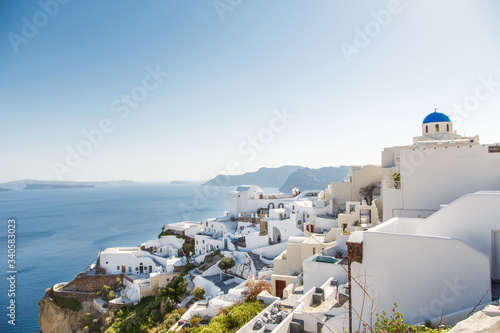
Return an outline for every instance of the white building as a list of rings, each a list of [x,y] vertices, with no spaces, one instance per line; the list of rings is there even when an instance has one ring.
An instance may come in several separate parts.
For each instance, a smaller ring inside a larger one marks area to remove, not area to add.
[[[141,244],[141,248],[161,256],[177,256],[179,251],[182,250],[183,240],[178,238],[175,236],[161,236],[159,239],[151,240]]]
[[[118,274],[122,273],[131,275],[140,274],[147,274],[155,272],[173,272],[175,264],[180,260],[179,258],[169,259],[152,254],[137,247],[116,247],[114,248],[108,248],[98,254],[98,258],[97,265],[101,268],[105,269],[107,274]]]
[[[435,112],[428,115],[424,120],[422,126],[422,136],[414,137],[412,145],[387,148],[382,152],[382,173],[383,220],[387,220],[393,217],[426,217],[438,210],[441,204],[448,204],[459,197],[472,192],[483,190],[500,190],[500,148],[499,144],[491,145],[480,145],[478,136],[470,137],[463,137],[453,132],[453,125],[448,117],[441,113]]]
[[[202,227],[202,222],[184,221],[182,222],[171,223],[167,225],[167,229],[179,234],[183,234],[187,237],[189,237],[194,238],[194,237],[197,233],[201,231]]]
[[[318,199],[318,194],[322,191],[305,191],[301,193],[295,188],[293,194],[264,194],[260,187],[251,185],[241,185],[234,191],[228,193],[227,200],[228,209],[224,217],[203,220],[201,233],[195,235],[195,255],[202,255],[214,250],[239,250],[248,252],[268,245],[286,241],[289,237],[303,235],[303,225],[307,222],[314,222],[316,204],[323,204],[323,201]]]
[[[247,213],[268,214],[270,209],[279,208],[284,208],[285,205],[289,203],[301,200],[306,200],[316,202],[319,191],[307,191],[297,194],[265,194],[259,186],[251,185],[241,185],[234,191],[229,192],[227,198],[227,216],[237,219],[240,213],[249,214]]]

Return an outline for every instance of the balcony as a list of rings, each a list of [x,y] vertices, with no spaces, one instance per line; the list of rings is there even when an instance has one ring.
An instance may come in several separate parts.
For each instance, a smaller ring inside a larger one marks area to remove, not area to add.
[[[401,189],[401,181],[386,180],[385,183],[385,188],[388,189]]]

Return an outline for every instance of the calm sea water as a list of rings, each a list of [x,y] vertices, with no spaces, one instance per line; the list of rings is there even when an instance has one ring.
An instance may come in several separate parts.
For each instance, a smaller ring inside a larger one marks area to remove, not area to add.
[[[39,312],[38,302],[44,295],[44,290],[57,283],[70,281],[83,269],[96,260],[98,252],[108,247],[125,246],[136,246],[146,241],[157,237],[162,225],[185,220],[201,221],[205,218],[221,216],[226,208],[226,194],[235,187],[204,187],[197,183],[174,185],[167,183],[141,183],[126,185],[109,185],[86,189],[34,190],[19,190],[7,192],[0,192],[0,241],[3,257],[0,261],[0,302],[1,310],[0,332],[36,332],[40,330],[38,319]],[[16,298],[16,325],[14,329],[7,322],[8,291],[7,272],[7,220],[14,217],[17,221],[16,237],[17,245],[16,261],[17,265]],[[202,205],[200,209],[189,209],[196,205]],[[267,192],[273,192],[277,189],[263,189]]]

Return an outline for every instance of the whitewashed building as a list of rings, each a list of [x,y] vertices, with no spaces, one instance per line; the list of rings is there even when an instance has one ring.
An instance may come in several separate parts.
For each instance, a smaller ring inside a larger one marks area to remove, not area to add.
[[[424,119],[422,126],[422,135],[414,137],[412,145],[385,148],[382,154],[382,173],[383,220],[387,220],[393,217],[426,217],[437,211],[441,204],[448,204],[463,195],[482,190],[500,190],[500,146],[496,144],[483,145],[479,143],[479,136],[464,137],[457,134],[453,129],[453,125],[448,116],[438,112],[433,112]]]

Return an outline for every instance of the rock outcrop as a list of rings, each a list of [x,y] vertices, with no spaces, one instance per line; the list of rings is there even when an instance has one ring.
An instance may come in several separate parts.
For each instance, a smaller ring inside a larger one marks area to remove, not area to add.
[[[478,332],[485,333],[496,333],[500,332],[500,309],[498,305],[487,305],[483,310],[476,313],[467,319],[460,322],[447,333],[474,333]]]
[[[42,333],[46,333],[83,332],[81,321],[84,319],[86,313],[92,313],[93,309],[93,302],[89,301],[80,302],[82,306],[80,310],[76,311],[66,308],[59,307],[50,296],[46,294],[39,303],[40,310],[39,321]]]

